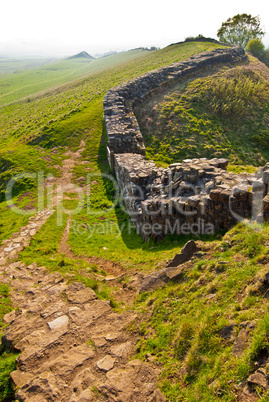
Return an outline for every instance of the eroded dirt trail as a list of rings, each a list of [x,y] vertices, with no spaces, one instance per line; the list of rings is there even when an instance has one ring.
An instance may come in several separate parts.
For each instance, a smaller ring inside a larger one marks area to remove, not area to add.
[[[65,254],[68,258],[84,260],[90,264],[95,264],[100,266],[100,268],[104,270],[107,274],[112,275],[116,277],[121,275],[125,273],[124,268],[120,266],[120,265],[105,259],[98,257],[90,257],[83,255],[78,256],[71,250],[69,244],[68,245],[68,240],[71,224],[71,218],[69,218],[58,248],[59,252]]]
[[[2,341],[7,348],[12,348],[21,352],[17,360],[17,369],[10,375],[16,387],[16,396],[18,400],[27,401],[115,401],[131,401],[135,402],[166,401],[156,386],[159,369],[153,364],[131,359],[135,351],[136,337],[125,329],[137,317],[133,311],[125,311],[120,314],[114,312],[108,301],[99,300],[93,290],[80,283],[67,284],[61,274],[49,272],[45,267],[40,267],[34,262],[27,266],[18,260],[18,253],[30,244],[31,239],[54,211],[53,209],[41,212],[30,218],[28,224],[0,246],[0,264],[1,282],[9,284],[14,310],[3,318],[5,323],[10,325],[5,329]],[[76,154],[69,153],[69,160],[63,161],[62,178],[55,180],[57,185],[70,186],[72,190],[72,176],[71,169],[79,159],[82,151],[82,147]],[[60,251],[70,255],[71,251],[67,244],[69,226],[66,227],[60,246]],[[56,191],[52,207],[61,201]],[[101,261],[108,270],[110,262]],[[72,258],[80,258],[73,255]]]

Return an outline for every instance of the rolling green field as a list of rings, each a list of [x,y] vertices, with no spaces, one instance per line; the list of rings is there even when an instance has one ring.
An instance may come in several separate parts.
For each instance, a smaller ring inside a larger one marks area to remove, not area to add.
[[[23,57],[13,58],[1,57],[0,55],[0,75],[8,73],[10,74],[19,72],[21,70],[32,69],[47,64],[47,63],[55,61],[53,58],[32,58],[28,57],[28,58]]]
[[[4,197],[6,182],[17,173],[42,171],[46,174],[58,175],[67,150],[77,151],[82,139],[85,143],[82,160],[89,162],[88,167],[92,177],[91,210],[94,214],[88,213],[86,201],[81,211],[73,217],[68,243],[76,259],[59,252],[59,245],[69,215],[65,213],[61,227],[56,222],[56,214],[52,215],[24,251],[20,253],[20,260],[29,263],[35,262],[83,282],[95,290],[100,298],[112,298],[110,289],[101,282],[83,274],[86,268],[95,272],[99,267],[89,265],[79,256],[99,258],[119,264],[126,272],[125,280],[128,285],[128,276],[133,272],[158,270],[166,266],[168,260],[174,257],[189,238],[180,236],[168,237],[158,244],[152,241],[145,243],[136,233],[127,216],[114,201],[114,190],[112,182],[101,175],[110,173],[106,157],[106,140],[103,122],[103,98],[107,90],[151,70],[185,59],[196,53],[217,48],[218,44],[189,42],[152,52],[134,51],[111,56],[84,64],[77,60],[68,60],[50,64],[36,69],[35,81],[39,70],[44,78],[43,82],[34,82],[27,95],[23,95],[23,85],[29,84],[29,70],[24,72],[25,78],[20,81],[11,83],[11,88],[18,91],[6,96],[11,98],[2,103],[0,129],[0,211],[2,220],[0,228],[0,241],[6,238],[27,222],[27,217],[17,215],[7,207]],[[238,225],[226,234],[221,233],[211,237],[194,237],[204,242],[208,257],[198,260],[184,272],[182,283],[169,284],[164,288],[138,296],[133,307],[138,315],[138,322],[129,329],[139,335],[140,340],[137,346],[137,357],[146,360],[147,353],[151,354],[161,370],[159,385],[169,401],[182,402],[234,401],[250,373],[254,372],[259,355],[269,346],[268,302],[263,297],[263,289],[260,284],[269,263],[268,245],[269,229],[253,226]],[[202,132],[205,120],[201,99],[210,92],[212,82],[221,84],[225,78],[229,90],[229,78],[224,75],[193,81],[187,89],[183,101],[178,93],[171,95],[161,107],[163,125],[169,128],[168,120],[177,122],[179,112],[184,114],[185,121],[195,133]],[[232,343],[222,338],[220,334],[224,327],[233,322],[238,334],[241,322],[258,319],[249,349],[239,361],[231,354]],[[29,203],[34,206],[37,200],[36,181],[25,180],[17,186],[14,202],[22,207]],[[13,369],[14,356],[4,355],[0,362],[5,373],[2,390],[0,381],[0,397],[5,398],[7,373]],[[207,110],[207,117],[213,129],[225,119]],[[85,166],[77,164],[73,169],[73,181],[86,175]],[[167,149],[157,160],[162,163],[169,163],[163,156],[174,157],[168,147],[168,138],[162,138]],[[158,151],[154,141],[148,140],[148,156]],[[209,144],[213,146],[206,156],[215,156],[215,140],[209,136]],[[258,389],[262,401],[268,401],[268,392]],[[205,148],[201,146],[192,155],[203,156]],[[4,286],[3,293],[9,310],[8,289]],[[257,112],[255,89],[251,103]],[[123,310],[124,305],[112,300],[112,305]],[[76,208],[77,200],[69,200],[70,209]],[[267,94],[267,86],[263,83],[263,96]],[[52,65],[59,67],[56,71],[48,70]],[[184,156],[180,151],[175,157],[180,158]],[[197,108],[192,100],[194,96],[197,100]],[[82,79],[74,74],[83,74]],[[235,147],[231,140],[230,149]]]
[[[56,88],[51,89],[48,93],[34,95],[31,99],[18,102],[1,108],[0,135],[0,200],[6,183],[14,175],[24,171],[33,171],[44,170],[46,174],[50,170],[55,175],[54,165],[58,163],[59,156],[49,152],[52,147],[68,147],[74,150],[80,143],[81,139],[85,140],[87,146],[94,156],[98,151],[102,130],[102,99],[108,89],[120,84],[145,72],[173,62],[185,59],[198,52],[215,48],[215,44],[206,44],[196,43],[192,45],[188,44],[179,47],[175,45],[156,52],[147,52],[141,55],[140,51],[128,52],[127,60],[123,61],[124,55],[115,55],[102,59],[110,66],[81,79]],[[96,139],[92,140],[92,132],[96,133]],[[49,164],[46,160],[49,156],[51,160]],[[118,57],[121,61],[120,65]]]
[[[135,50],[97,59],[90,59],[81,57],[72,59],[65,59],[51,62],[35,68],[29,68],[25,69],[28,65],[28,63],[7,61],[7,63],[0,59],[0,106],[7,104],[46,90],[71,81],[83,76],[87,76],[94,73],[121,63],[130,60],[149,52],[141,50]],[[6,70],[11,69],[10,73]],[[19,67],[14,70],[15,66]]]

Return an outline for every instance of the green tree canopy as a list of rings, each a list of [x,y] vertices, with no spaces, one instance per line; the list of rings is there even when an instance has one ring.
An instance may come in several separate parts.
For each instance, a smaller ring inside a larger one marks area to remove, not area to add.
[[[251,39],[248,43],[246,47],[246,50],[254,56],[258,58],[259,60],[263,60],[263,59],[265,55],[265,47],[261,40],[262,39],[256,38],[255,39]]]
[[[223,22],[221,28],[218,30],[217,35],[220,41],[226,43],[230,43],[237,44],[245,48],[248,42],[252,39],[264,37],[265,32],[262,30],[259,16],[253,17],[249,14],[239,14],[231,18],[230,18],[225,22]]]

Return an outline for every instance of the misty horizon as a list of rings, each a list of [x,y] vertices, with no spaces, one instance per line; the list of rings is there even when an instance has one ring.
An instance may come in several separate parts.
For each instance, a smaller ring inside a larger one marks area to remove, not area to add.
[[[163,48],[173,43],[184,41],[186,37],[182,38],[175,38],[170,40],[162,41],[155,43],[141,43],[139,42],[124,46],[106,45],[96,47],[90,44],[88,45],[84,43],[75,45],[69,47],[64,44],[61,46],[50,46],[43,43],[34,43],[24,41],[0,43],[0,58],[5,57],[10,58],[14,57],[39,58],[63,58],[72,56],[85,50],[90,55],[97,58],[108,54],[109,53],[119,53],[142,47],[147,48],[155,47],[159,48]],[[212,39],[217,39],[216,37]]]
[[[259,0],[255,2],[247,0],[240,0],[236,2],[228,0],[222,8],[212,0],[207,0],[203,2],[186,3],[182,4],[175,0],[169,0],[164,6],[150,0],[146,1],[138,0],[135,5],[129,5],[122,0],[116,0],[112,3],[106,0],[101,3],[90,3],[83,0],[77,0],[76,4],[68,0],[49,0],[45,3],[38,3],[33,0],[15,1],[2,4],[2,19],[0,27],[0,56],[11,57],[44,57],[63,58],[84,51],[93,56],[111,52],[120,52],[135,48],[153,46],[162,48],[172,43],[183,41],[187,37],[201,34],[206,37],[217,39],[217,32],[223,22],[237,14],[246,13],[259,17],[266,33],[263,39],[264,46],[269,47],[269,6],[266,2]]]

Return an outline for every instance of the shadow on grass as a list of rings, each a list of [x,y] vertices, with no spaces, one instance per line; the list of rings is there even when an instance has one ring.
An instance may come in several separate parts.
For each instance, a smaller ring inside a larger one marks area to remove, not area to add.
[[[100,171],[102,175],[102,179],[103,183],[106,193],[106,195],[109,201],[116,202],[115,197],[115,193],[113,183],[107,176],[112,176],[112,175],[109,164],[107,158],[107,152],[106,148],[107,144],[107,137],[105,125],[104,120],[103,123],[103,129],[98,151],[98,155],[97,164]]]
[[[183,247],[190,239],[195,241],[200,240],[210,242],[220,240],[223,234],[217,233],[213,235],[196,235],[192,234],[188,235],[183,235],[169,234],[165,236],[165,238],[159,241],[153,239],[149,239],[149,241],[144,241],[140,235],[136,231],[135,227],[130,221],[129,216],[125,213],[118,207],[115,208],[115,212],[119,225],[124,228],[121,232],[121,236],[124,242],[129,249],[141,249],[144,251],[152,252],[161,251],[167,251],[171,250],[176,247]],[[123,226],[124,219],[126,224]]]
[[[98,156],[98,167],[102,175],[102,179],[107,198],[114,203],[115,209],[115,215],[117,219],[118,226],[120,229],[121,237],[127,248],[131,250],[138,249],[151,252],[160,251],[165,251],[170,250],[176,247],[183,247],[186,242],[190,240],[201,240],[210,242],[211,241],[219,240],[221,236],[219,233],[212,235],[203,235],[199,236],[193,235],[167,235],[163,240],[159,241],[151,239],[145,242],[137,232],[134,226],[131,222],[129,216],[120,206],[118,200],[115,199],[115,193],[112,181],[107,178],[106,175],[112,175],[107,159],[106,146],[106,130],[103,122],[103,131],[99,147]]]

